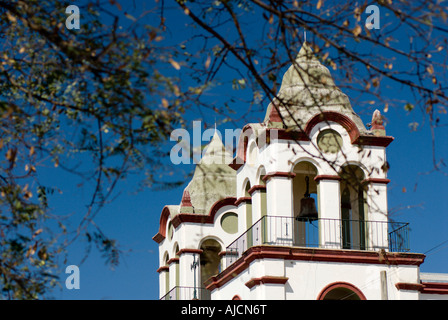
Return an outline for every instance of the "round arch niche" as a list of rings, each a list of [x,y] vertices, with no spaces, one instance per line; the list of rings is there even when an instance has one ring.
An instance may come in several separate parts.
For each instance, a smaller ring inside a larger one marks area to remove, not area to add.
[[[329,285],[325,288],[321,292],[318,297],[318,300],[366,300],[366,298],[362,292],[358,288],[351,284],[343,282],[338,282]]]

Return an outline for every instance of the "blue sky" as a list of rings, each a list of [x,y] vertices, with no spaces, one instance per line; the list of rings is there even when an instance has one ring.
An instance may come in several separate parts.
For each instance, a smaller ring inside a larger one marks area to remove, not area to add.
[[[59,299],[158,299],[158,245],[151,239],[158,232],[160,213],[166,204],[179,204],[186,182],[179,188],[158,191],[149,189],[137,192],[140,176],[133,176],[117,185],[117,190],[122,193],[113,203],[105,206],[95,221],[109,237],[117,239],[123,252],[119,266],[113,270],[106,266],[102,257],[94,247],[85,262],[80,265],[85,253],[86,243],[83,239],[67,248],[69,255],[68,260],[61,264],[61,288],[54,291],[54,298]],[[386,133],[396,138],[387,149],[387,156],[390,164],[388,192],[389,210],[394,210],[394,220],[411,223],[410,243],[412,252],[424,253],[448,239],[448,216],[445,211],[448,206],[448,177],[438,172],[433,172],[431,132],[427,123],[421,124],[416,132],[410,130],[409,123],[416,121],[421,123],[422,115],[418,109],[408,113],[402,108],[390,108],[386,114],[387,120]],[[50,198],[55,214],[70,214],[82,211],[85,205],[90,199],[89,188],[76,188],[77,178],[61,170],[58,175],[47,178],[58,185],[62,185],[63,194],[55,194]],[[448,243],[429,252],[421,270],[425,272],[448,272]],[[72,264],[80,266],[80,290],[65,289],[65,266]],[[448,127],[436,128],[437,159],[448,156],[448,144],[446,140]],[[408,99],[410,94],[397,86],[383,89],[383,97]],[[262,121],[267,102],[245,118],[252,123]],[[359,113],[364,123],[371,122],[371,110],[367,111],[352,101],[353,109]],[[182,21],[178,21],[179,29],[172,35],[171,42],[189,36],[182,33]],[[198,113],[188,114],[188,120],[202,120]],[[236,108],[244,113],[249,106],[239,102]],[[207,123],[213,127],[214,115],[207,113]],[[187,171],[192,170],[192,165],[176,169]],[[123,8],[123,11],[133,12],[131,4],[127,4],[129,8]],[[383,111],[383,105],[374,105]],[[221,125],[217,129],[224,130],[225,126]],[[342,90],[351,97],[350,92]],[[137,7],[142,3],[137,1]],[[216,115],[218,124],[220,119]]]

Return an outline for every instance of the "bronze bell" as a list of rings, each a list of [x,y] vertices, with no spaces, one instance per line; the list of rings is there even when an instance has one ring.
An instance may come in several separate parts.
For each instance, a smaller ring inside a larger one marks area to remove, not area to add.
[[[318,219],[318,213],[316,208],[315,201],[314,199],[310,197],[309,188],[309,177],[307,176],[305,177],[306,185],[306,193],[304,194],[304,198],[301,199],[301,209],[299,214],[296,219],[299,221],[313,221]]]

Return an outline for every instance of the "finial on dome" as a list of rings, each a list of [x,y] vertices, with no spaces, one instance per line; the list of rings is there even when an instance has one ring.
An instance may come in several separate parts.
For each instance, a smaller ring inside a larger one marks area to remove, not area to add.
[[[373,112],[371,126],[372,124],[371,131],[377,136],[385,136],[385,128],[383,124],[383,117],[378,109],[377,109]]]
[[[180,212],[183,213],[193,213],[193,207],[191,202],[191,198],[188,190],[184,190],[181,202],[181,207]]]

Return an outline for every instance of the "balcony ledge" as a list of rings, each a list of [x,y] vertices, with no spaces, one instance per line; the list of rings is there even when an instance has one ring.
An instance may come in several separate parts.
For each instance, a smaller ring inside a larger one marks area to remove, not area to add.
[[[213,290],[222,286],[233,279],[239,274],[248,268],[251,262],[261,259],[271,259],[294,260],[320,262],[357,263],[370,264],[407,265],[418,266],[424,262],[425,255],[417,253],[387,252],[383,250],[377,251],[373,251],[338,249],[313,248],[261,245],[251,247],[244,252],[241,257],[216,276],[209,278],[205,283],[206,289]]]

